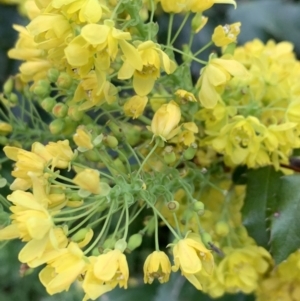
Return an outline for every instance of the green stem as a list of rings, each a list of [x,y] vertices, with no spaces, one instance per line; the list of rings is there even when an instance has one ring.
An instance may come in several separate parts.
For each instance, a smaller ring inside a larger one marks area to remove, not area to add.
[[[203,47],[192,55],[196,56],[195,57],[201,53],[212,45],[213,45],[213,42],[212,41],[208,43]]]
[[[171,38],[173,23],[174,19],[174,15],[172,12],[169,16],[168,31],[167,40],[167,44],[169,47]]]
[[[112,212],[114,207],[113,204],[111,204],[110,209],[107,216],[106,215],[106,219],[101,231],[95,240],[88,249],[84,251],[84,253],[85,255],[89,253],[97,244],[100,240],[107,227],[109,222],[111,219]]]
[[[129,225],[129,209],[127,204],[125,204],[126,219],[125,224],[125,229],[123,237],[124,240],[126,241],[128,233]]]
[[[187,21],[190,15],[190,13],[187,13],[184,18],[181,24],[176,33],[171,41],[171,43],[169,44],[173,45],[173,44],[181,32]]]
[[[112,239],[114,239],[114,238],[118,232],[118,230],[120,226],[121,222],[123,218],[123,216],[125,212],[125,207],[127,206],[124,206],[120,215],[117,225],[115,227],[114,234],[113,232]]]
[[[159,243],[158,228],[158,219],[156,211],[154,211],[155,225],[155,247],[156,251],[159,251]]]
[[[148,160],[155,151],[156,150],[158,146],[160,141],[158,140],[157,140],[154,146],[148,154],[142,163],[136,175],[136,177],[138,177],[143,168],[147,162]]]
[[[153,23],[154,15],[155,11],[154,0],[150,0],[151,9],[150,22],[148,23]],[[151,38],[151,30],[149,30],[148,33],[148,40],[152,39]],[[149,28],[151,28],[150,26]]]
[[[184,52],[177,49],[173,47],[167,46],[164,45],[163,47],[167,49],[169,49],[175,52],[182,54],[182,55],[187,57],[201,64],[206,65],[208,62],[198,59],[194,56],[188,55],[190,54],[184,53]]]

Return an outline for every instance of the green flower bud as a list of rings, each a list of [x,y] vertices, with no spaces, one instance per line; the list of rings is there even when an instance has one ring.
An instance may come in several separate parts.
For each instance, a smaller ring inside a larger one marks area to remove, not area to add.
[[[8,138],[4,136],[0,136],[0,145],[3,145],[4,146],[8,144]]]
[[[18,104],[19,100],[19,99],[16,93],[11,93],[8,98],[8,99],[11,105],[12,103],[13,107],[14,105]]]
[[[120,158],[116,158],[112,164],[111,167],[113,167],[116,171],[115,175],[116,173],[116,175],[120,173],[119,172],[127,173],[127,170],[124,164],[121,160]]]
[[[176,155],[173,150],[173,147],[171,146],[167,146],[165,149],[164,158],[164,162],[167,164],[171,164],[175,162],[176,160]]]
[[[51,112],[54,107],[56,104],[56,100],[54,98],[50,97],[47,97],[43,99],[41,103],[42,108],[47,112]]]
[[[3,86],[3,91],[6,96],[10,94],[12,91],[14,87],[14,81],[13,77],[10,76],[6,81]]]
[[[201,234],[201,238],[203,243],[207,246],[209,247],[209,243],[212,243],[212,238],[210,234],[206,232],[205,232]]]
[[[93,249],[92,252],[92,256],[96,256],[96,257],[100,255],[99,248],[97,247]]]
[[[44,98],[50,94],[51,87],[49,81],[45,80],[40,80],[34,88],[33,90],[34,94],[41,98]]]
[[[65,121],[62,119],[55,119],[57,120],[53,120],[49,125],[50,132],[55,135],[62,133],[63,130],[65,126]]]
[[[85,158],[90,161],[93,162],[99,162],[101,158],[100,157],[100,156],[96,150],[92,149],[90,150],[89,150],[83,153]]]
[[[178,202],[176,201],[171,201],[167,203],[167,207],[169,211],[174,212],[176,212],[179,208],[180,206]]]
[[[83,228],[81,229],[74,234],[71,238],[71,240],[75,242],[79,242],[83,240],[84,240],[84,239],[86,235],[89,231],[89,228]]]
[[[115,122],[110,120],[107,124],[107,125],[110,129],[114,135],[115,137],[120,138],[122,137],[122,131],[121,127],[118,126]]]
[[[83,118],[84,114],[84,112],[79,110],[79,107],[77,106],[72,106],[70,107],[69,107],[68,111],[68,115],[71,119],[75,121],[79,121]]]
[[[81,201],[82,199],[78,194],[77,192],[69,192],[66,196],[69,202],[70,201]]]
[[[71,87],[73,80],[71,76],[65,72],[61,72],[56,82],[57,87],[63,89],[67,89]]]
[[[222,53],[225,54],[229,54],[233,55],[236,48],[236,43],[233,42],[233,43],[228,44],[224,52]]]
[[[183,155],[184,159],[188,160],[192,160],[194,157],[197,151],[197,148],[195,148],[191,146],[192,147],[190,147],[183,152]]]
[[[62,103],[58,103],[53,107],[52,111],[53,115],[58,118],[64,118],[67,114],[68,110],[68,106],[66,104]]]
[[[47,78],[48,76],[49,81],[53,83],[56,82],[60,74],[59,70],[55,68],[50,68],[47,73]]]
[[[118,141],[114,136],[108,135],[106,136],[104,136],[103,139],[103,143],[109,147],[113,149],[117,147],[118,145]]]
[[[216,233],[217,234],[222,237],[224,237],[228,235],[230,229],[229,228],[229,224],[224,221],[220,221],[215,225],[215,229]]]
[[[205,206],[202,202],[198,201],[194,203],[193,203],[192,207],[193,211],[198,212],[196,213],[200,216],[203,215],[205,210]]]
[[[139,233],[135,234],[130,236],[127,244],[127,248],[132,251],[139,247],[141,245],[143,237],[143,235]]]
[[[114,248],[115,249],[117,249],[121,251],[122,252],[124,252],[127,247],[127,244],[125,240],[123,239],[118,239],[120,240],[116,241]]]
[[[141,131],[136,128],[137,127],[131,126],[126,126],[123,131],[125,135],[126,141],[132,146],[134,146],[140,142],[141,138]]]
[[[107,238],[104,242],[102,246],[103,249],[113,249],[114,246],[116,242],[116,238],[112,238],[111,237]]]

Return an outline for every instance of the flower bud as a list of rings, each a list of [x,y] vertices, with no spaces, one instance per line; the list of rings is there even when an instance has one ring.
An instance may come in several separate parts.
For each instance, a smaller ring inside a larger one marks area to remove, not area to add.
[[[50,85],[49,81],[45,80],[40,80],[34,88],[33,90],[34,94],[40,97],[40,98],[44,98],[50,94]]]
[[[100,194],[101,189],[100,184],[100,175],[98,171],[96,170],[87,168],[77,174],[73,180],[73,182],[77,185],[82,189],[86,191],[88,191],[94,194]]]
[[[160,137],[165,141],[172,138],[173,137],[178,133],[177,127],[179,122],[180,122],[181,116],[181,112],[179,106],[173,101],[170,102],[170,103],[162,105],[156,112],[152,120],[151,127],[149,128],[153,133],[155,136],[159,136]]]
[[[107,124],[110,129],[114,135],[118,138],[121,138],[122,136],[122,131],[121,127],[116,124],[115,122],[110,120]]]
[[[6,136],[7,135],[12,132],[13,129],[11,125],[5,122],[0,121],[0,135]]]
[[[58,103],[53,107],[52,111],[53,115],[58,118],[64,118],[67,114],[68,110],[68,106],[66,104],[62,103]]]
[[[198,212],[196,213],[200,216],[203,215],[205,210],[205,206],[202,202],[198,201],[194,203],[193,204],[193,211]]]
[[[41,103],[42,108],[47,112],[51,112],[56,104],[56,100],[54,98],[50,97],[47,97],[43,99]]]
[[[60,73],[58,69],[54,68],[50,68],[47,73],[47,78],[48,76],[49,81],[53,83],[57,81],[58,78]]]
[[[71,87],[73,81],[72,77],[65,72],[61,72],[58,77],[57,81],[56,82],[57,87],[63,89],[67,89]]]
[[[183,155],[184,159],[188,160],[192,160],[194,157],[197,151],[197,148],[196,148],[192,146],[190,146],[190,147],[186,149],[183,153]]]
[[[55,119],[57,120],[53,120],[49,125],[50,132],[55,135],[60,134],[63,130],[65,126],[65,121],[62,119]]]
[[[224,237],[228,235],[230,229],[229,228],[229,224],[224,221],[219,221],[215,226],[215,230],[216,234],[218,234],[220,236]]]
[[[72,106],[70,107],[69,107],[68,111],[68,115],[71,119],[75,121],[79,121],[82,120],[83,116],[84,116],[84,112],[79,110],[79,106]]]
[[[203,13],[196,13],[192,20],[191,24],[192,30],[194,33],[198,33],[206,24],[208,20],[209,19],[201,14]]]
[[[176,212],[179,208],[180,206],[178,202],[176,201],[171,201],[167,203],[167,207],[169,211],[174,212]]]
[[[0,145],[6,146],[8,143],[8,138],[0,135]]]
[[[125,240],[123,239],[118,239],[120,240],[116,241],[114,248],[120,250],[121,252],[125,252],[123,251],[127,248],[127,244]]]
[[[127,171],[126,168],[124,164],[121,160],[120,158],[116,158],[113,162],[111,166],[112,167],[116,170],[115,174],[119,174],[119,172],[125,173],[126,175]]]
[[[99,162],[101,160],[100,156],[96,150],[92,149],[90,150],[89,150],[85,152],[84,153],[84,157],[88,160],[92,162]]]
[[[114,136],[108,135],[106,136],[104,136],[103,141],[104,144],[113,149],[117,147],[118,145],[118,141]]]
[[[206,232],[205,232],[201,234],[201,238],[203,243],[207,246],[209,246],[209,242],[210,243],[212,242],[212,238],[210,234]]]
[[[116,238],[108,237],[110,238],[108,238],[104,241],[103,246],[102,244],[103,249],[112,249],[114,246],[116,242]]]
[[[129,145],[134,146],[140,142],[141,138],[141,133],[140,129],[136,126],[129,125],[124,128],[124,133],[127,141]]]
[[[149,99],[145,96],[142,96],[136,95],[134,96],[125,102],[124,107],[123,107],[125,115],[128,116],[133,117],[133,119],[135,119],[142,115],[147,104],[148,100]]]
[[[89,230],[89,228],[83,228],[81,229],[74,234],[71,238],[71,240],[75,242],[79,242],[83,240],[88,232]]]
[[[10,76],[6,81],[3,86],[3,91],[6,96],[10,94],[13,90],[14,85],[14,81],[13,77]]]
[[[75,131],[76,128],[78,124],[75,121],[71,120],[67,115],[64,119],[65,123],[64,130],[63,128],[62,134],[66,136],[72,135]]]
[[[9,101],[11,106],[14,106],[18,104],[19,100],[18,95],[15,93],[11,93],[8,98]]]
[[[75,134],[73,135],[73,139],[76,145],[78,146],[78,150],[83,152],[88,150],[93,149],[94,145],[92,143],[92,135],[83,127],[78,127]]]
[[[127,244],[127,248],[131,251],[135,250],[137,248],[141,245],[143,237],[143,235],[139,233],[137,233],[135,234],[130,236]]]
[[[171,164],[175,162],[176,160],[176,155],[173,150],[173,147],[172,146],[168,146],[165,148],[164,157],[164,162],[168,164]]]

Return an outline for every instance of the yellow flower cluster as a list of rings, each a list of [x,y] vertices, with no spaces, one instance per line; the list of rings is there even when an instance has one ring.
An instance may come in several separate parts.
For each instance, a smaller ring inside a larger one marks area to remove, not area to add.
[[[256,293],[260,301],[275,300],[298,294],[297,268],[285,279],[288,268],[298,265],[298,252],[272,272],[273,262],[271,255],[250,237],[242,223],[242,209],[246,191],[245,186],[234,183],[234,167],[245,165],[250,169],[272,164],[277,170],[286,165],[293,150],[300,147],[300,99],[299,89],[300,65],[292,51],[292,45],[286,42],[262,44],[258,39],[236,48],[241,23],[217,26],[207,46],[193,53],[187,46],[178,49],[173,46],[178,34],[172,35],[172,14],[186,13],[185,22],[193,13],[191,42],[208,20],[201,13],[218,3],[237,5],[234,0],[147,0],[143,1],[83,0],[36,0],[28,6],[29,23],[26,27],[15,25],[19,38],[14,48],[7,52],[10,58],[22,60],[18,75],[7,79],[0,100],[6,111],[0,112],[0,141],[6,156],[2,161],[13,160],[12,179],[0,179],[1,188],[8,184],[12,193],[0,200],[10,213],[10,223],[0,225],[0,240],[18,239],[25,243],[19,254],[19,260],[32,268],[44,265],[38,277],[50,295],[70,289],[72,283],[79,281],[85,295],[82,300],[95,299],[118,286],[125,289],[129,286],[130,269],[126,255],[142,246],[144,235],[153,235],[155,247],[145,259],[143,270],[145,283],[151,284],[156,279],[161,283],[167,282],[172,272],[179,271],[196,288],[216,298],[228,293]],[[171,14],[166,43],[157,43],[158,25],[153,21],[156,11],[161,10]],[[205,62],[197,57],[204,49],[212,45],[220,48],[220,56],[213,52]],[[171,244],[160,246],[159,234],[167,228],[173,236]],[[193,61],[203,65],[196,80],[192,80],[190,68]],[[19,105],[22,119],[18,120],[9,108]],[[25,96],[26,103],[23,107],[15,90]],[[174,53],[181,55],[183,63],[178,66]],[[26,125],[23,116],[32,119]],[[47,117],[39,115],[42,108]]]

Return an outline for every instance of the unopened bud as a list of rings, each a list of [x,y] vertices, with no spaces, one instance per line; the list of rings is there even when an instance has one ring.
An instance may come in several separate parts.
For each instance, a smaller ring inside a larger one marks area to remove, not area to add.
[[[118,172],[116,173],[121,172],[125,173],[127,172],[126,168],[124,164],[121,160],[120,158],[116,158],[113,162],[112,167]]]
[[[74,234],[71,238],[71,240],[75,242],[79,242],[83,240],[84,240],[84,239],[86,235],[89,231],[89,228],[83,228],[81,229]]]
[[[53,83],[57,81],[58,78],[60,73],[58,69],[54,68],[50,68],[47,73],[47,78],[48,76],[49,81]]]
[[[138,233],[130,236],[127,244],[127,248],[132,251],[139,247],[141,245],[143,237],[142,234]]]
[[[219,221],[215,226],[215,230],[217,235],[224,237],[228,235],[230,229],[229,228],[229,224],[224,221]]]
[[[14,106],[14,105],[18,104],[19,99],[16,93],[11,93],[8,98],[8,101],[9,99],[10,104]]]
[[[83,153],[85,158],[90,161],[93,162],[99,162],[101,158],[100,157],[99,153],[96,150],[92,149],[90,150],[89,150]]]
[[[70,107],[69,107],[68,111],[68,115],[71,119],[75,121],[79,121],[83,118],[84,114],[84,112],[79,110],[79,107],[77,106],[72,106]]]
[[[52,111],[53,115],[58,118],[64,118],[67,114],[68,110],[68,106],[66,104],[62,103],[58,103],[53,107]]]
[[[50,94],[50,85],[49,81],[45,80],[40,80],[34,88],[33,90],[34,94],[41,98],[44,98]]]
[[[63,128],[62,134],[67,136],[72,135],[75,131],[77,127],[77,123],[69,118],[67,115],[64,119],[65,123],[64,130]]]
[[[201,238],[203,243],[208,247],[209,247],[209,243],[213,242],[212,241],[212,238],[210,234],[206,232],[205,232],[201,234]]]
[[[175,162],[176,160],[176,156],[174,152],[168,154],[164,154],[164,162],[167,164],[171,164]]]
[[[14,86],[14,82],[13,77],[9,77],[6,81],[3,86],[3,91],[6,96],[8,96],[12,91]]]
[[[184,159],[188,160],[192,160],[194,157],[197,151],[197,148],[196,148],[192,146],[190,147],[184,151],[183,155]]]
[[[6,136],[7,135],[12,132],[13,129],[11,125],[8,123],[0,121],[0,135]]]
[[[65,126],[65,121],[62,119],[55,119],[57,120],[53,120],[49,125],[50,132],[55,135],[58,134],[62,133],[63,130]]]
[[[191,24],[192,30],[194,33],[198,33],[206,24],[208,20],[209,19],[201,14],[203,13],[196,13],[192,20]]]
[[[107,125],[110,129],[114,135],[115,136],[118,138],[121,138],[122,136],[122,131],[121,127],[116,124],[115,122],[110,120],[107,124]]]
[[[108,135],[106,136],[104,136],[103,141],[104,144],[113,149],[117,147],[118,145],[118,141],[114,136]]]
[[[72,77],[65,72],[61,72],[58,77],[57,81],[56,82],[57,87],[63,89],[67,89],[71,87],[73,81]]]
[[[202,202],[198,201],[194,203],[193,204],[193,211],[195,211],[199,216],[203,215],[205,210],[205,206]]]
[[[169,211],[174,212],[176,212],[179,208],[180,206],[178,202],[176,201],[171,201],[167,203],[167,207]]]
[[[51,112],[54,107],[56,104],[56,100],[54,98],[50,97],[46,97],[46,98],[42,100],[41,105],[43,109],[47,112]]]
[[[120,250],[122,252],[124,252],[127,247],[127,244],[125,240],[123,239],[118,239],[120,240],[116,241],[114,248]]]
[[[108,237],[110,238],[107,238],[104,242],[102,246],[103,249],[113,249],[114,246],[116,242],[116,238]]]

